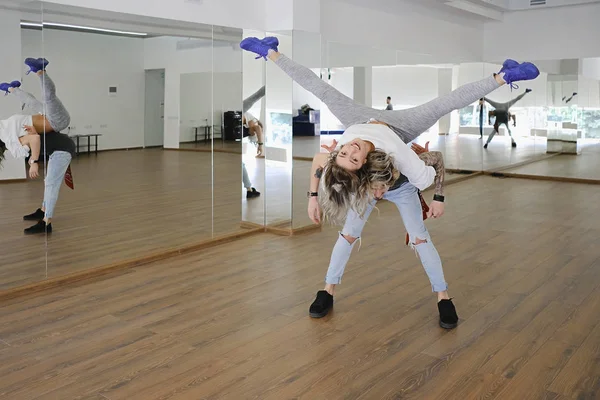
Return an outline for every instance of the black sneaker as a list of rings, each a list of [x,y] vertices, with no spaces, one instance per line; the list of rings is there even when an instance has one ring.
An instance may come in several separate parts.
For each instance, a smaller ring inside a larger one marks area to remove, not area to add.
[[[316,300],[310,305],[309,312],[310,317],[315,318],[320,318],[325,317],[333,306],[333,296],[326,291],[322,290],[317,292]]]
[[[512,147],[514,148],[518,147],[517,146],[516,142],[512,142]]]
[[[452,329],[457,326],[458,318],[455,308],[451,300],[444,299],[438,302],[438,307],[440,318],[440,326],[445,329]]]
[[[36,224],[24,230],[24,233],[27,235],[39,234],[48,233],[52,233],[52,225],[50,224],[47,225],[45,221],[41,220]]]
[[[260,192],[256,191],[256,189],[252,187],[250,191],[247,191],[247,199],[255,198],[260,196]]]
[[[28,221],[39,221],[44,219],[45,214],[39,207],[34,213],[27,215],[26,214],[23,218],[23,220]]]
[[[485,149],[489,148],[488,147],[488,144],[487,143],[482,147]]]

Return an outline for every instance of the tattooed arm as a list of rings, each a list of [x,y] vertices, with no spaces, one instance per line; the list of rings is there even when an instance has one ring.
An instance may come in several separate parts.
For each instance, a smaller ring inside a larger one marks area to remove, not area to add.
[[[433,166],[436,172],[436,175],[434,180],[435,188],[435,194],[442,196],[444,195],[444,189],[445,169],[444,165],[443,156],[441,152],[435,151],[430,151],[419,154],[419,158],[424,161],[427,166]]]
[[[329,155],[325,153],[319,153],[315,155],[312,163],[310,180],[309,189],[310,192],[318,193],[319,185],[320,181],[323,171],[324,166]],[[308,214],[310,219],[316,224],[320,224],[321,211],[318,202],[318,197],[310,196],[308,202]]]

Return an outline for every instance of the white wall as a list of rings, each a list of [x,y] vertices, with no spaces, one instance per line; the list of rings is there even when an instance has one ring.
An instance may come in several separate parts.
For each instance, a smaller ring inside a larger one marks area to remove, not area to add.
[[[4,57],[0,65],[0,76],[7,80],[20,79],[26,67],[23,64],[24,56],[21,56],[21,35],[19,23],[19,14],[10,12],[4,11],[0,15],[0,37],[5,38],[12,38],[2,42],[4,54],[10,54],[10,57]],[[5,154],[6,159],[0,166],[0,180],[18,179],[22,179],[26,178],[25,162],[23,159],[15,160],[8,150]],[[4,119],[20,112],[20,107],[18,102],[13,98],[0,95],[2,107],[0,107],[0,118]],[[37,41],[41,41],[41,32],[38,32]],[[41,56],[38,52],[36,57]]]
[[[181,74],[180,109],[180,142],[194,141],[194,127],[209,124],[221,126],[223,111],[241,111],[241,100],[242,76],[240,72],[216,73],[205,72]],[[215,95],[211,98],[211,91]],[[203,129],[199,133],[204,134]]]
[[[489,22],[485,23],[484,36],[486,45],[484,49],[484,60],[501,62],[506,58],[513,58],[517,60],[544,60],[600,56],[600,43],[597,39],[600,33],[600,25],[598,21],[600,14],[600,3],[589,4],[569,7],[546,8],[528,11],[520,11],[507,14],[502,22]]]
[[[238,46],[217,46],[213,48],[210,40],[191,39],[172,37],[159,37],[144,40],[144,69],[165,69],[165,134],[164,147],[169,148],[178,148],[180,140],[180,124],[184,123],[180,115],[181,87],[181,74],[198,73],[206,73],[210,75],[214,64],[215,74],[241,74],[242,68],[241,51]],[[236,98],[238,102],[237,110],[241,110],[241,82],[238,89],[233,87],[234,81],[232,82],[228,105],[235,105]],[[199,48],[177,50],[177,41],[194,40]],[[202,94],[209,100],[211,97],[210,86],[204,84],[205,89]],[[198,113],[209,115],[210,111],[206,109]],[[223,110],[215,109],[215,115],[219,116]],[[213,122],[219,125],[221,120],[216,117]]]
[[[144,134],[143,130],[145,93],[144,92],[145,78],[143,66],[143,39],[85,33],[51,30],[45,30],[43,48],[39,39],[40,31],[22,30],[22,44],[24,56],[43,54],[50,62],[47,72],[57,86],[57,94],[71,115],[71,134],[100,133],[99,149],[131,148],[143,146]],[[39,79],[33,74],[24,78],[23,88],[38,97],[41,93]],[[118,86],[117,96],[109,97],[109,86]]]
[[[445,62],[474,60],[481,60],[484,45],[483,38],[483,25],[467,18],[455,18],[449,15],[441,17],[433,14],[428,8],[415,2],[411,3],[400,0],[379,0],[369,5],[358,6],[344,1],[329,0],[321,2],[321,33],[325,41],[344,43],[352,43],[356,45],[436,55],[434,61]],[[376,4],[385,4],[391,11],[375,9]]]
[[[169,1],[161,0],[64,0],[51,0],[46,2],[109,11],[160,18],[233,27],[242,27],[252,29],[264,29],[265,19],[266,0],[224,0],[214,1],[210,0],[200,1],[173,0]]]
[[[411,66],[395,66],[393,67],[383,67],[373,68],[373,108],[385,109],[387,96],[391,96],[394,109],[403,109],[413,107],[434,99],[438,96],[438,68]]]

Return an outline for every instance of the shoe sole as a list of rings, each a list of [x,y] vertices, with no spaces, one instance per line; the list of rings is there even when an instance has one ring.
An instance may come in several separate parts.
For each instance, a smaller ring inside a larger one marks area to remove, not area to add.
[[[444,328],[445,329],[453,329],[457,327],[458,323],[451,324],[445,323],[441,321],[440,322],[440,327]]]
[[[322,318],[326,316],[329,313],[330,309],[327,309],[326,311],[319,313],[317,313],[309,312],[309,316],[312,318]]]

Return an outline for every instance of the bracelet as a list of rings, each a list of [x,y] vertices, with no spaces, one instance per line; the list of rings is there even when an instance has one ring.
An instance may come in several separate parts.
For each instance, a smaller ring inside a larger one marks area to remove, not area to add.
[[[443,202],[444,202],[445,198],[443,195],[440,195],[434,194],[433,199],[434,201]]]
[[[260,142],[256,143],[260,146],[260,145],[264,145],[264,143]]]

